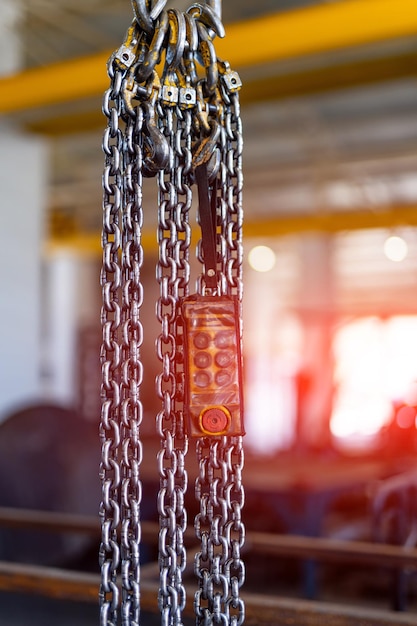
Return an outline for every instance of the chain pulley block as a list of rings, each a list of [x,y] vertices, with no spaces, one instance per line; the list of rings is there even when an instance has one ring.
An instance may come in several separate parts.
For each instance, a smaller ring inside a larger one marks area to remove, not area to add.
[[[100,472],[104,491],[100,511],[102,525],[100,607],[100,626],[140,626],[140,529],[142,444],[140,434],[143,412],[140,391],[143,377],[141,308],[143,300],[141,231],[145,219],[142,192],[143,177],[155,177],[158,191],[158,247],[157,280],[161,291],[155,309],[161,328],[155,347],[162,367],[156,381],[156,392],[162,406],[156,417],[156,432],[161,440],[157,461],[160,483],[157,505],[160,523],[159,542],[160,581],[158,598],[162,625],[180,626],[187,599],[183,577],[187,560],[184,536],[187,526],[186,495],[188,486],[187,455],[190,441],[194,443],[198,469],[194,493],[201,506],[194,522],[196,536],[202,545],[193,562],[197,581],[194,603],[197,624],[244,624],[244,605],[239,593],[244,581],[244,565],[240,556],[245,534],[241,513],[244,502],[242,479],[243,458],[242,301],[242,133],[239,103],[240,78],[227,62],[217,58],[213,39],[224,36],[219,0],[191,4],[186,12],[166,8],[166,0],[132,0],[133,20],[119,49],[108,60],[109,85],[102,107],[108,123],[102,140],[105,157],[103,184],[102,351],[102,416],[100,430],[103,452]],[[194,289],[190,288],[193,196],[198,199],[197,221],[202,234],[195,250],[201,268]]]
[[[184,323],[185,410],[188,422],[188,432],[192,437],[232,435],[243,435],[242,409],[243,405],[242,396],[241,341],[239,312],[237,299],[226,296],[203,296],[195,295],[183,299],[179,304]]]

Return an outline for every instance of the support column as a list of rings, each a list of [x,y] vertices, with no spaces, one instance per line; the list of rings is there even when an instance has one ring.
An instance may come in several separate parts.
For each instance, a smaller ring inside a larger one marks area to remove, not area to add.
[[[299,378],[299,393],[296,446],[301,451],[306,448],[327,449],[330,443],[330,433],[329,422],[332,404],[333,382],[332,331],[334,316],[333,277],[331,257],[331,238],[328,234],[312,233],[300,238],[301,281],[299,298],[300,314],[304,329],[304,343],[302,368]]]
[[[51,252],[45,260],[44,290],[45,294],[44,311],[44,394],[50,401],[76,409],[79,408],[79,396],[80,384],[86,383],[79,378],[83,376],[91,379],[91,383],[96,385],[97,399],[100,386],[97,376],[99,369],[99,350],[97,346],[96,358],[91,365],[91,370],[79,371],[80,331],[88,327],[92,328],[96,327],[99,333],[100,305],[99,264],[96,256],[82,255],[64,247]],[[97,413],[91,417],[98,419]]]
[[[22,18],[22,8],[20,0],[1,0],[0,7],[0,74],[2,76],[16,72],[21,69],[22,63],[22,48],[19,36],[18,29],[19,24]]]
[[[24,134],[3,124],[0,130],[0,162],[1,218],[2,232],[0,248],[0,264],[2,271],[0,306],[0,343],[1,349],[0,386],[0,419],[15,407],[38,398],[41,393],[41,248],[44,237],[44,211],[46,203],[47,173],[47,156],[46,147],[42,139]]]
[[[45,142],[40,138],[25,134],[5,119],[0,124],[0,164],[1,220],[0,264],[1,270],[0,319],[0,420],[16,407],[32,401],[41,395],[41,248],[44,237],[44,212],[46,204],[47,176],[47,152]],[[21,70],[22,52],[18,32],[22,8],[20,0],[0,0],[0,77]]]

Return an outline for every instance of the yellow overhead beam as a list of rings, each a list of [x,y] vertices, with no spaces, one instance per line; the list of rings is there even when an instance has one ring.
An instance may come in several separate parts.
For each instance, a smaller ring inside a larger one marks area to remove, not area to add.
[[[101,53],[35,68],[0,79],[0,113],[8,113],[80,100],[102,94],[108,86],[108,79],[106,71],[106,64],[111,52],[107,51]]]
[[[412,205],[389,207],[372,211],[364,209],[333,213],[329,212],[318,212],[310,214],[302,214],[273,216],[257,220],[247,219],[244,225],[244,235],[246,241],[259,238],[266,239],[291,234],[311,232],[322,232],[333,233],[363,229],[385,228],[389,229],[401,226],[412,226],[417,227],[417,207]],[[51,237],[47,242],[44,249],[46,254],[52,254],[57,250],[64,248],[75,250],[79,253],[90,254],[101,254],[101,241],[98,233],[74,233],[70,235]],[[157,250],[157,240],[155,231],[145,229],[142,234],[142,244],[145,250]],[[192,236],[197,239],[200,235],[196,228]]]
[[[390,229],[402,226],[410,226],[417,227],[417,207],[413,204],[400,206],[381,208],[370,210],[365,208],[341,212],[317,212],[310,214],[302,214],[275,216],[268,218],[261,218],[256,221],[249,220],[249,224],[245,223],[244,232],[245,238],[265,238],[307,232],[321,232],[334,233],[346,231],[385,228]]]
[[[226,31],[226,38],[217,44],[218,54],[231,59],[236,66],[250,66],[299,56],[325,52],[417,34],[417,0],[340,0],[335,2],[326,3],[322,2],[306,8],[270,15],[229,26]]]
[[[225,39],[217,41],[217,50],[219,57],[229,60],[233,67],[239,68],[277,61],[294,57],[324,52],[417,34],[417,0],[341,0],[333,3],[323,3],[302,9],[270,15],[244,22],[227,25]],[[21,73],[0,79],[0,113],[6,113],[78,100],[102,94],[109,84],[105,69],[111,50],[94,55],[25,71]]]
[[[323,67],[313,68],[281,75],[277,78],[266,77],[246,80],[240,98],[242,104],[270,100],[274,100],[306,95],[363,85],[367,85],[388,80],[394,80],[417,75],[417,50],[407,51],[391,56],[355,60],[351,62],[339,62]],[[26,121],[25,126],[29,131],[45,135],[55,136],[70,133],[87,131],[97,127],[103,127],[104,119],[102,112],[95,99],[88,108],[84,107],[81,111],[72,109],[64,113],[48,114]]]

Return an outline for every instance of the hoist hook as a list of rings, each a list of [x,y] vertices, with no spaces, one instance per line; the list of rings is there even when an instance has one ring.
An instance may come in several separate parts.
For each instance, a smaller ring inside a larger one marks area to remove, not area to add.
[[[199,3],[195,3],[190,6],[187,11],[192,17],[212,31],[211,35],[215,34],[222,39],[225,35],[225,29],[219,16],[215,10],[208,4],[203,5]]]
[[[217,144],[220,134],[220,125],[216,122],[212,122],[210,135],[209,135],[197,143],[194,147],[193,151],[192,164],[194,171],[200,166],[207,163],[207,172],[209,181],[211,181],[216,175],[218,171],[220,163],[220,156],[219,151],[217,148]]]
[[[213,94],[218,83],[218,75],[217,58],[215,48],[210,38],[208,31],[202,23],[197,23],[197,28],[200,39],[200,44],[198,50],[198,57],[205,69],[206,75],[205,85],[207,92],[211,95]]]
[[[126,33],[124,41],[120,48],[112,54],[109,60],[110,65],[114,62],[118,69],[123,70],[129,69],[136,61],[137,59],[141,42],[141,33],[137,23],[134,19]]]
[[[142,172],[145,177],[154,177],[160,170],[164,170],[168,166],[170,153],[168,143],[165,137],[158,128],[155,116],[155,109],[151,102],[145,102],[143,106],[145,114],[144,127],[144,155]]]

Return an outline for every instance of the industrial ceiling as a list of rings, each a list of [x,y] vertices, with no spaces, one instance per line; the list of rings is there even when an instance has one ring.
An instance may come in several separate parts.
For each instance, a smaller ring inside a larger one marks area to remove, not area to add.
[[[24,46],[24,64],[28,67],[49,63],[118,46],[124,33],[132,18],[132,8],[129,0],[23,0],[19,28]],[[223,24],[249,19],[278,11],[285,11],[318,3],[312,0],[240,0],[224,0],[222,4]],[[166,5],[184,10],[191,4],[188,0],[170,0]]]
[[[226,46],[228,34],[232,42],[227,49],[243,79],[245,206],[249,234],[260,235],[315,229],[335,231],[354,228],[416,224],[417,172],[417,10],[412,0],[326,0],[223,0],[222,6],[227,38],[218,46]],[[105,61],[110,51],[118,47],[133,16],[129,0],[24,0],[18,30],[23,49],[23,72],[0,80],[0,111],[14,122],[51,137],[52,157],[50,207],[54,214],[67,217],[77,231],[96,233],[100,225],[101,135],[104,120],[100,114],[101,84],[105,88]],[[175,0],[168,4],[183,10],[190,2]],[[252,33],[249,41],[240,41],[245,34]]]

